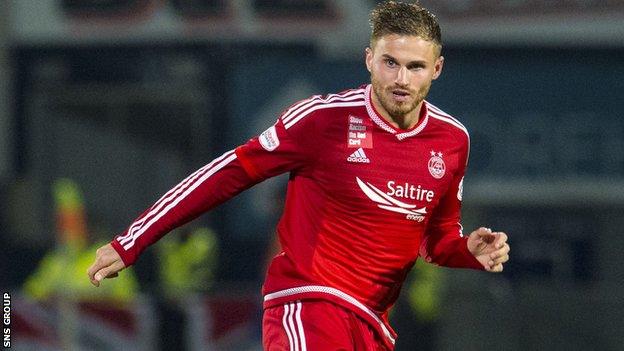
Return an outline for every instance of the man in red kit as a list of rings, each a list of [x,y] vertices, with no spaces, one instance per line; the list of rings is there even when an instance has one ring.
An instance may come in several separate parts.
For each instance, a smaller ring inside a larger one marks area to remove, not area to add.
[[[264,286],[263,346],[268,350],[393,350],[396,334],[388,323],[388,311],[397,299],[403,281],[418,257],[437,265],[500,272],[508,258],[507,234],[480,228],[464,237],[460,221],[463,178],[468,159],[469,137],[466,128],[454,118],[424,100],[434,79],[439,77],[443,65],[440,30],[434,15],[420,5],[391,2],[380,3],[371,13],[372,34],[365,61],[371,76],[371,84],[334,94],[315,96],[298,102],[286,109],[273,125],[257,137],[217,158],[185,179],[161,198],[109,244],[97,250],[96,260],[87,273],[95,286],[133,264],[143,250],[171,230],[191,220],[257,183],[284,172],[290,172],[284,210],[277,229],[281,250],[270,263]]]

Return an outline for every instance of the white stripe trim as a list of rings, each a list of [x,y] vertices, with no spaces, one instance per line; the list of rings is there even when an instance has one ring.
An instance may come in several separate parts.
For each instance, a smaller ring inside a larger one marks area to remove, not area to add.
[[[282,114],[282,118],[288,115],[303,105],[315,100],[319,101],[322,97],[322,95],[315,95],[308,98],[300,101],[294,104],[287,110]],[[340,94],[329,94],[331,95],[327,98],[335,96],[344,97],[350,96],[354,94],[359,94],[364,92],[364,89],[352,89],[354,90],[349,90],[344,92]]]
[[[456,127],[461,130],[469,137],[469,134],[466,128],[460,123],[455,120],[455,119],[439,115],[435,111],[429,110],[429,115],[434,118],[443,121],[452,125]]]
[[[301,346],[301,351],[307,351],[305,332],[304,331],[301,318],[302,306],[302,302],[297,300],[296,320],[298,332],[300,338]]]
[[[365,105],[365,100],[353,102],[343,102],[317,105],[305,111],[305,114],[301,114],[296,117],[286,124],[285,123],[285,128],[288,129],[298,122],[300,120],[316,110],[329,108],[342,107],[346,107],[361,106]]]
[[[119,238],[119,242],[123,244],[129,240],[132,236],[144,223],[152,215],[158,212],[167,201],[176,196],[189,184],[193,182],[199,176],[217,162],[234,152],[234,149],[225,153],[221,156],[190,175],[160,198],[159,200],[150,207],[150,211],[137,220],[129,227],[128,231],[124,236]]]
[[[364,100],[364,89],[358,89],[354,90],[348,91],[342,94],[331,94],[324,98],[320,95],[316,95],[309,99],[303,101],[297,104],[292,107],[282,115],[282,119],[284,123],[288,123],[290,119],[294,116],[300,113],[309,107],[319,103],[329,103],[337,100],[344,101],[352,101],[360,98]]]
[[[354,93],[347,95],[343,96],[337,95],[330,95],[325,98],[317,97],[306,102],[308,103],[302,105],[298,105],[298,108],[288,112],[283,115],[282,119],[284,123],[288,123],[290,119],[306,110],[308,108],[317,104],[330,103],[336,101],[353,101],[359,99],[364,100],[364,95],[360,92],[358,93]]]
[[[460,129],[468,130],[467,129],[459,120],[447,113],[442,110],[436,106],[428,102],[427,101],[427,106],[429,110],[430,111],[441,117],[445,117],[453,121],[458,125],[462,127]]]
[[[429,114],[434,118],[443,121],[452,125],[458,128],[463,131],[466,135],[468,139],[467,151],[466,160],[466,165],[468,164],[468,160],[470,155],[470,136],[468,131],[465,126],[458,121],[454,118],[449,116],[449,117],[442,116],[438,114],[434,111],[433,110],[429,110]]]
[[[167,201],[176,196],[187,186],[203,173],[210,168],[216,163],[234,152],[234,149],[225,153],[221,156],[203,167],[194,172],[173,188],[171,189],[156,202],[151,207],[148,213],[147,213],[133,223],[129,228],[126,234],[118,239],[121,244],[122,244],[128,241],[134,234],[145,222],[151,216],[158,212]]]
[[[284,304],[284,313],[282,321],[285,331],[289,340],[289,350],[294,350],[294,342],[288,322],[289,308],[289,304]]]
[[[144,226],[133,234],[131,241],[123,246],[126,251],[131,248],[139,237],[147,230],[158,220],[166,214],[180,202],[186,198],[189,194],[215,173],[235,159],[236,159],[236,154],[231,151],[229,156],[217,164],[185,190],[185,191],[172,202],[159,212]]]
[[[150,216],[161,208],[163,203],[168,200],[171,196],[175,196],[179,193],[179,189],[184,188],[187,184],[195,179],[199,173],[203,173],[206,168],[210,166],[210,164],[201,168],[195,172],[190,175],[177,185],[166,193],[157,201],[150,207],[150,211],[134,222],[129,228],[126,234],[119,239],[127,239],[131,237],[134,233],[145,221]]]
[[[442,110],[438,107],[428,102],[427,101],[427,105],[428,107],[439,115],[450,118],[459,124],[461,124],[461,122],[449,114]]]
[[[264,302],[279,298],[306,293],[316,292],[328,294],[339,298],[351,304],[364,312],[376,321],[381,328],[384,334],[392,344],[395,344],[395,340],[386,326],[377,315],[363,304],[353,297],[337,289],[325,286],[311,285],[307,286],[302,286],[283,290],[271,293],[264,296]]]
[[[295,304],[291,302],[289,306],[290,307],[290,311],[288,317],[288,325],[293,337],[293,343],[294,347],[293,350],[295,351],[299,351],[299,340],[297,332],[294,325],[294,318],[296,308]]]
[[[435,111],[441,114],[445,115],[449,117],[453,117],[452,116],[441,109],[435,105],[431,103],[428,103],[428,107],[429,107]]]
[[[308,110],[316,106],[342,102],[356,101],[359,100],[364,101],[363,95],[357,95],[350,97],[344,98],[340,98],[336,97],[326,100],[314,100],[307,104],[292,112],[288,115],[284,115],[282,118],[283,123],[287,124],[292,122],[294,119],[299,120],[301,115],[306,115],[309,113]]]
[[[302,100],[294,104],[282,114],[282,118],[301,106],[310,102],[311,101],[316,100],[322,97],[321,95],[315,95],[307,99]]]

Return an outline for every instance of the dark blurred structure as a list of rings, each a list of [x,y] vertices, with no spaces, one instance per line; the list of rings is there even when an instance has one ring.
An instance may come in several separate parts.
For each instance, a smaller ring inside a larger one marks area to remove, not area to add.
[[[105,241],[124,229],[140,212],[189,173],[269,126],[284,107],[309,95],[336,91],[368,82],[362,52],[368,41],[367,13],[375,1],[308,1],[120,0],[103,2],[86,0],[15,0],[0,2],[0,43],[0,197],[0,238],[7,249],[0,266],[0,286],[15,292],[55,242],[51,184],[56,179],[69,176],[83,187],[89,220]],[[443,27],[445,66],[442,78],[434,83],[428,100],[462,121],[471,132],[472,148],[464,195],[464,227],[467,231],[483,224],[509,232],[512,258],[502,275],[445,270],[445,287],[435,336],[437,349],[574,350],[618,350],[624,333],[623,239],[619,230],[624,224],[624,101],[621,97],[624,85],[624,7],[620,1],[444,1],[421,1],[437,13]],[[274,222],[271,201],[283,182],[271,179],[196,221],[212,227],[219,236],[219,260],[214,283],[206,295],[181,296],[173,309],[182,322],[176,337],[186,348],[257,349],[262,264]],[[167,314],[154,314],[152,297],[158,296],[158,274],[154,271],[156,250],[151,250],[134,267],[147,300],[138,314],[158,324]],[[151,346],[162,344],[163,331],[147,323],[142,331],[153,338]],[[407,317],[395,321],[400,335],[413,333]],[[43,334],[54,327],[43,324]],[[20,350],[19,335],[13,341]]]

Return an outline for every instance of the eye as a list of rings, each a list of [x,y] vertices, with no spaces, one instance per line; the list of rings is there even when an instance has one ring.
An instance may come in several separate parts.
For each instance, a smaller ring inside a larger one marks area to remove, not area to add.
[[[387,66],[391,68],[396,67],[397,63],[392,59],[385,59],[385,62]]]

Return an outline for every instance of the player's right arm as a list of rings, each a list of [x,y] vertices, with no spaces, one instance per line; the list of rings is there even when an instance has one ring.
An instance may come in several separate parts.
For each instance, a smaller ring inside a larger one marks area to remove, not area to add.
[[[254,184],[253,179],[248,176],[236,155],[235,150],[230,150],[190,175],[166,193],[157,201],[137,218],[133,222],[125,231],[116,237],[109,243],[96,251],[96,257],[94,263],[87,271],[90,281],[97,287],[103,278],[114,277],[120,270],[133,264],[144,250],[171,230],[188,222]]]
[[[110,243],[109,243],[96,250],[96,258],[93,264],[88,269],[87,273],[92,284],[99,287],[100,282],[105,278],[112,278],[117,276],[119,271],[123,270],[126,267],[119,254],[115,250]]]
[[[134,263],[145,249],[172,230],[192,220],[207,211],[228,200],[244,190],[265,179],[288,171],[295,170],[305,164],[309,157],[302,145],[305,144],[306,133],[300,133],[305,122],[295,128],[286,129],[280,118],[275,124],[260,135],[235,149],[225,153],[189,176],[165,194],[142,214],[123,232],[106,245],[97,250],[95,260],[87,273],[91,282],[97,287],[103,278],[116,276],[118,272]]]

